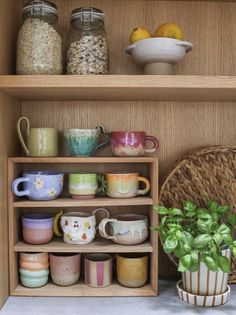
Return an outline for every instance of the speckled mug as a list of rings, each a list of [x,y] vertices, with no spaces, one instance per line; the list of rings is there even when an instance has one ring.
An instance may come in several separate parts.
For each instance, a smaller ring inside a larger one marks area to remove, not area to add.
[[[62,286],[67,286],[72,285],[78,281],[80,276],[80,268],[81,254],[63,253],[54,253],[49,255],[50,259],[50,272],[52,280],[55,284]]]
[[[99,126],[94,129],[69,129],[64,131],[64,136],[66,140],[67,146],[68,149],[71,156],[92,156],[97,149],[106,144],[109,143],[109,138],[107,134],[107,137],[103,142],[99,143],[99,138],[100,138],[102,134],[106,134],[105,128],[103,126]]]

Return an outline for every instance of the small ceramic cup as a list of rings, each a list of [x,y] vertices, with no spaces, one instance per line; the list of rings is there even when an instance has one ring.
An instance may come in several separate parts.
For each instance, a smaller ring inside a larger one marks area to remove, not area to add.
[[[103,126],[99,126],[95,129],[69,129],[64,131],[64,136],[66,140],[67,146],[68,149],[71,156],[92,156],[95,151],[102,146],[108,143],[109,143],[109,139],[108,134],[103,142],[99,143],[102,134],[106,134],[105,128]]]
[[[25,253],[21,252],[20,255],[19,266],[24,269],[27,269],[33,271],[37,271],[45,269],[48,269],[49,265],[48,257],[48,253]]]
[[[49,255],[50,259],[50,272],[52,280],[55,284],[62,286],[69,286],[74,284],[79,280],[80,274],[80,266],[81,254],[61,253],[54,253]]]
[[[12,189],[13,193],[17,196],[25,196],[31,200],[52,200],[57,198],[61,194],[63,187],[63,183],[64,175],[60,173],[51,171],[34,171],[28,172],[23,173],[23,177],[18,178],[13,181],[12,185]],[[19,191],[18,187],[22,182],[24,190]]]
[[[84,272],[85,276],[85,284],[89,286],[99,288],[108,286],[112,284],[112,257],[110,254],[96,253],[94,254],[90,254],[86,255],[85,260],[85,268]]]
[[[150,190],[150,183],[148,179],[139,175],[138,173],[108,173],[106,174],[107,186],[107,194],[109,197],[118,198],[129,198],[134,197],[139,195],[143,195],[147,194]],[[139,182],[143,182],[145,184],[145,188],[143,189],[139,189]]]
[[[69,192],[72,198],[75,199],[81,200],[94,198],[97,192],[99,192],[100,188],[100,182],[98,179],[98,175],[95,173],[77,173],[73,174],[69,174]]]
[[[37,245],[41,244],[45,244],[49,242],[50,242],[53,237],[53,226],[54,216],[50,214],[42,213],[32,213],[28,214],[24,214],[22,217],[22,226],[23,238],[26,243]]]
[[[64,242],[70,244],[88,244],[93,242],[96,234],[96,219],[95,214],[100,211],[106,212],[105,213],[108,218],[110,215],[109,210],[102,208],[97,208],[92,213],[84,212],[70,212],[62,214],[60,221],[60,223],[63,233]]]
[[[142,243],[148,238],[148,220],[147,216],[142,215],[138,214],[122,214],[114,217],[110,219],[106,218],[101,221],[99,225],[99,232],[101,236],[107,239],[111,239],[115,243],[125,245],[134,245]],[[110,235],[107,234],[107,227],[111,227],[109,229]]]
[[[58,130],[54,128],[30,128],[30,124],[28,118],[22,117],[18,120],[17,127],[17,131],[19,139],[24,150],[26,155],[29,156],[57,156],[58,154]],[[21,128],[21,123],[25,120],[27,127],[26,132],[27,138],[25,143],[22,133]]]
[[[113,155],[118,156],[144,156],[146,152],[147,154],[156,152],[159,147],[159,142],[155,137],[146,135],[146,132],[136,131],[114,131],[110,133],[110,138],[111,148]],[[147,142],[151,142],[152,144],[152,148],[147,148]]]
[[[126,287],[130,287],[134,288],[143,286],[147,281],[148,279],[148,255],[144,254],[135,253],[133,254],[121,254],[117,255],[117,278],[120,284]]]

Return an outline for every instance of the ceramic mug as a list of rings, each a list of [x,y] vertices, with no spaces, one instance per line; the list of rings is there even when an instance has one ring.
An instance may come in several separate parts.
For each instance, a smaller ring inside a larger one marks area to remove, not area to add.
[[[78,281],[80,276],[80,266],[81,254],[71,253],[52,253],[49,255],[50,259],[50,272],[52,280],[55,284],[62,286],[67,286],[72,285]]]
[[[134,197],[138,195],[144,195],[148,193],[150,189],[150,183],[148,179],[144,177],[140,177],[138,173],[108,173],[106,174],[107,186],[107,195],[114,198],[127,198]],[[144,183],[146,187],[143,189],[139,189],[139,182],[143,182]]]
[[[92,243],[94,239],[96,234],[96,219],[95,214],[99,211],[105,212],[106,216],[110,218],[110,214],[108,210],[103,208],[99,208],[92,211],[92,213],[82,212],[70,212],[62,214],[60,221],[60,225],[63,231],[63,238],[65,243],[72,244],[87,244]],[[57,224],[55,221],[55,225]]]
[[[64,131],[64,137],[65,137],[68,149],[71,156],[92,156],[95,151],[102,146],[108,143],[109,143],[109,138],[107,134],[107,137],[103,142],[99,143],[99,140],[102,134],[106,134],[105,128],[103,126],[99,126],[95,128],[97,129],[69,129]]]
[[[144,153],[152,153],[156,152],[159,147],[159,142],[155,137],[146,135],[146,132],[136,131],[114,131],[110,133],[110,141],[112,153],[116,156],[142,156],[146,154]],[[152,142],[153,146],[149,150],[147,147],[147,142]]]
[[[37,245],[41,244],[45,244],[51,241],[53,237],[53,226],[54,216],[50,214],[44,213],[29,213],[31,214],[26,214],[22,215],[22,228],[23,238],[26,243]]]
[[[148,279],[148,255],[141,254],[137,253],[133,254],[121,254],[117,255],[117,276],[118,282],[122,285],[126,287],[130,287],[134,288],[143,286],[147,281]]]
[[[94,254],[90,254],[86,255],[85,260],[84,272],[85,276],[85,284],[89,286],[99,288],[108,286],[112,284],[112,257],[110,254],[96,253]]]
[[[75,173],[73,174],[69,174],[69,192],[72,198],[81,200],[94,198],[96,194],[96,193],[100,191],[101,184],[102,184],[100,180],[99,181],[99,176],[95,173]],[[100,177],[102,176],[101,174]]]
[[[30,124],[28,118],[22,116],[17,123],[17,131],[19,139],[24,150],[27,156],[58,156],[58,130],[54,128],[30,128]],[[24,120],[27,124],[26,135],[27,135],[26,144],[23,138],[21,128],[21,124]]]
[[[12,189],[13,193],[17,196],[25,196],[31,200],[52,200],[57,198],[61,194],[63,187],[63,183],[64,175],[56,172],[50,171],[34,171],[28,172],[23,173],[23,177],[18,178],[13,181],[12,185]],[[18,190],[18,185],[23,183],[24,190]]]
[[[121,214],[111,218],[106,218],[101,221],[99,225],[99,232],[101,236],[107,239],[111,239],[115,243],[126,245],[134,245],[142,243],[148,238],[148,220],[147,216],[138,214]],[[110,230],[111,236],[106,233],[107,225],[110,226]]]

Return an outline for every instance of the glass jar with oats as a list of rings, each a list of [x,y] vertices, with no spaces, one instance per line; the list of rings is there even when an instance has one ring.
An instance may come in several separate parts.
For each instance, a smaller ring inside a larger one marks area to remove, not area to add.
[[[68,35],[67,50],[67,55],[66,59],[67,63],[67,74],[74,75],[88,75],[107,74],[109,69],[108,46],[104,25],[104,14],[101,10],[94,8],[78,8],[71,12],[71,27]]]
[[[18,34],[17,43],[17,50],[16,73],[22,75],[31,75],[54,74],[62,74],[62,39],[59,32],[58,21],[58,11],[56,5],[48,1],[33,0],[25,3],[22,13],[23,23]]]

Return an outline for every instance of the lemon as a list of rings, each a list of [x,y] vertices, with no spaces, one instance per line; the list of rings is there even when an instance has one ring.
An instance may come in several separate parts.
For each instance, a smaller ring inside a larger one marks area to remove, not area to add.
[[[165,23],[161,25],[156,29],[156,30],[153,35],[153,37],[165,37],[172,38],[176,39],[183,40],[184,35],[182,30],[178,24],[172,23]]]
[[[130,44],[132,44],[138,41],[143,39],[150,38],[151,36],[151,35],[148,30],[147,30],[144,28],[134,28],[131,33],[130,38]]]

